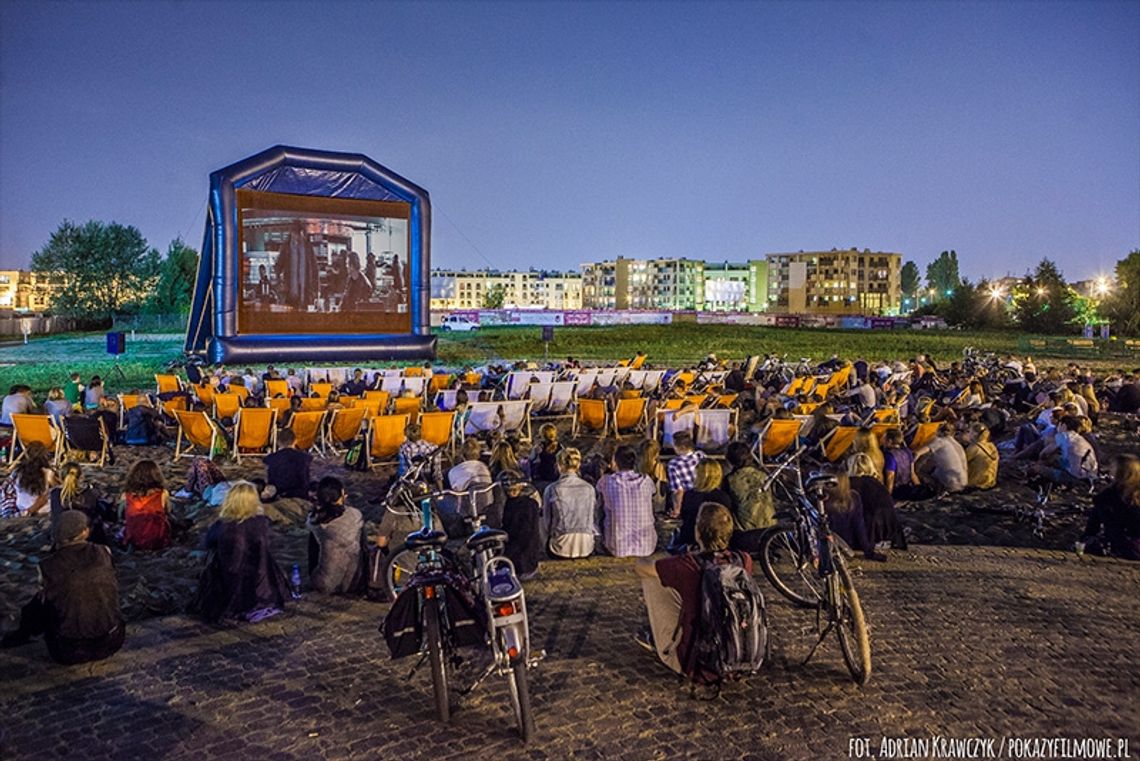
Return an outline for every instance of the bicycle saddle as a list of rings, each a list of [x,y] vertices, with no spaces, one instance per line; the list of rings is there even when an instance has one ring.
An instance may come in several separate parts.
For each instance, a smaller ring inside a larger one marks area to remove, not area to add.
[[[837,484],[837,480],[835,476],[829,474],[816,472],[812,474],[805,483],[805,490],[810,492],[826,490]]]
[[[432,531],[428,532],[418,531],[412,533],[407,536],[405,544],[408,549],[417,550],[424,548],[441,548],[446,545],[448,538],[446,533],[441,531]]]
[[[466,541],[466,546],[474,552],[481,552],[489,546],[499,548],[505,545],[508,539],[508,533],[500,530],[483,527],[477,532],[471,535]]]

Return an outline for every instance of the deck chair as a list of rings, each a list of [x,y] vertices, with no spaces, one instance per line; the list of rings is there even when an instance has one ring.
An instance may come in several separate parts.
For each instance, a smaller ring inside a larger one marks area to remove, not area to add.
[[[679,386],[683,389],[686,389],[694,383],[696,376],[692,371],[684,371],[678,373],[674,378],[675,385]]]
[[[501,429],[503,433],[517,433],[521,441],[531,441],[530,409],[531,401],[525,400],[504,401],[500,403],[501,411]]]
[[[811,392],[813,395],[818,396],[826,400],[831,392],[831,385],[827,382],[816,382]]]
[[[769,419],[762,427],[752,453],[755,460],[763,467],[776,458],[789,453],[794,453],[799,447],[799,436],[804,421],[800,419]]]
[[[274,397],[266,399],[266,407],[275,410],[279,421],[282,419],[285,414],[291,407],[291,400],[286,397]]]
[[[685,399],[681,398],[671,398],[663,401],[658,409],[659,411],[666,410],[677,410],[686,405]]]
[[[694,394],[686,395],[683,400],[683,406],[693,405],[702,406],[709,397],[709,394],[700,393],[702,394]]]
[[[799,415],[809,416],[815,412],[821,405],[821,403],[804,403],[798,405],[795,410],[795,413]]]
[[[879,422],[871,424],[871,430],[880,445],[882,445],[885,438],[885,435],[888,430],[900,428],[898,422]]]
[[[646,374],[642,386],[642,390],[647,394],[651,394],[657,391],[665,374],[665,370],[650,370],[645,372]]]
[[[528,384],[526,391],[527,395],[526,397],[531,403],[531,410],[533,414],[541,414],[549,403],[553,385],[552,383],[546,383],[541,382]]]
[[[731,408],[735,403],[739,395],[738,393],[727,393],[725,394],[715,394],[714,397],[713,407],[722,408]]]
[[[219,422],[227,418],[234,419],[241,408],[242,400],[239,395],[231,393],[220,393],[214,395],[213,401],[214,405],[213,414],[214,420]]]
[[[265,395],[267,399],[281,397],[288,398],[291,394],[287,381],[283,379],[267,379],[265,382]]]
[[[579,398],[576,403],[576,407],[572,425],[572,438],[577,438],[583,429],[587,431],[595,433],[600,436],[604,436],[608,427],[608,412],[605,400],[600,400],[584,398]]]
[[[178,459],[182,456],[191,456],[195,448],[202,449],[201,453],[209,459],[213,458],[216,445],[221,438],[221,432],[216,424],[207,413],[199,411],[176,411],[175,416],[178,426],[174,459]]]
[[[245,407],[239,409],[235,422],[233,454],[236,462],[240,464],[242,457],[262,457],[276,449],[276,411],[268,408]]]
[[[925,422],[917,425],[911,436],[909,446],[912,451],[916,451],[927,445],[935,438],[942,422]]]
[[[625,378],[625,382],[631,385],[634,389],[641,390],[643,389],[648,372],[643,370],[631,370]]]
[[[121,430],[125,425],[126,413],[131,409],[140,404],[141,400],[144,396],[143,394],[118,394],[119,404],[119,426]]]
[[[436,392],[450,387],[454,381],[455,377],[453,374],[436,374],[431,377],[429,384],[429,391]]]
[[[696,448],[707,453],[723,453],[736,435],[738,411],[734,409],[725,409],[707,409],[699,410],[696,414],[697,429],[695,442]]]
[[[181,380],[177,375],[171,374],[155,374],[157,393],[160,394],[182,391],[182,384]]]
[[[828,461],[833,463],[843,458],[850,448],[859,429],[859,426],[837,426],[820,441],[821,451]]]
[[[229,387],[229,393],[233,394],[238,396],[243,406],[249,397],[251,392],[247,387],[239,385],[233,385]]]
[[[551,384],[550,395],[546,405],[543,409],[535,411],[545,419],[560,417],[573,417],[572,406],[574,402],[574,390],[576,385],[574,381],[560,381]]]
[[[110,451],[110,441],[102,417],[90,417],[78,415],[73,415],[61,418],[62,433],[59,459],[62,461],[79,453],[86,455],[93,452],[98,455],[98,460],[91,464],[102,468]],[[82,461],[87,462],[87,457]]]
[[[421,408],[421,399],[418,397],[398,397],[392,400],[392,413],[398,415],[407,415],[412,423],[417,422]]]
[[[53,454],[53,461],[58,460],[60,448],[59,431],[50,415],[36,414],[27,414],[13,413],[11,417],[13,428],[13,441],[8,453],[8,460],[10,464],[17,462],[23,458],[27,446],[32,443],[41,443]],[[19,456],[14,456],[17,446],[20,450]]]
[[[427,378],[422,377],[405,377],[403,380],[403,390],[410,390],[418,397],[422,398],[425,394],[428,385]]]
[[[866,420],[867,423],[899,423],[899,410],[895,407],[887,407],[873,410]]]
[[[424,368],[413,366],[402,368],[401,374],[405,377],[422,377],[425,375]]]
[[[455,412],[444,411],[440,412],[426,412],[420,415],[421,438],[436,446],[447,450],[450,455],[454,453],[454,444]]]
[[[323,453],[321,446],[321,436],[324,426],[324,421],[327,413],[324,409],[313,411],[298,411],[292,415],[289,426],[295,437],[294,446],[298,449],[307,451],[315,448]]]
[[[333,410],[325,428],[323,449],[334,454],[340,454],[359,436],[367,416],[367,409],[363,407]]]
[[[400,447],[406,440],[405,430],[408,424],[408,416],[401,414],[375,416],[369,422],[369,427],[366,439],[368,463],[370,467],[392,461],[397,455]]]
[[[611,416],[613,432],[616,437],[620,438],[624,432],[645,434],[648,428],[646,412],[646,399],[640,398],[625,398],[617,400]]]
[[[380,415],[385,411],[391,398],[391,394],[386,391],[373,389],[364,391],[363,399],[370,404],[379,403]]]
[[[500,430],[502,423],[499,413],[500,402],[469,402],[467,418],[462,431],[463,437],[485,432],[492,432]]]
[[[673,436],[680,431],[686,431],[693,434],[697,419],[697,414],[695,410],[689,410],[683,413],[679,413],[675,410],[657,410],[656,431],[660,438],[662,448],[672,450],[674,446]]]
[[[610,386],[614,384],[618,372],[617,368],[606,368],[598,371],[597,378],[597,383],[602,386]]]
[[[463,374],[463,384],[467,386],[479,386],[482,382],[482,374],[474,371]]]
[[[597,370],[585,370],[580,372],[575,380],[575,394],[580,397],[586,395],[593,387],[598,376]]]
[[[327,397],[305,397],[301,399],[300,411],[323,411],[327,408],[328,402]]]
[[[329,382],[311,382],[309,388],[310,394],[315,394],[322,398],[327,398],[333,389],[333,383]]]
[[[647,355],[643,353],[638,353],[628,365],[631,370],[640,370],[644,364],[647,358]]]
[[[456,397],[458,389],[443,389],[436,392],[432,405],[435,409],[442,411],[453,411],[457,406]]]
[[[805,380],[803,377],[795,377],[790,381],[789,381],[781,391],[782,395],[790,397],[794,396],[802,392],[802,388]]]

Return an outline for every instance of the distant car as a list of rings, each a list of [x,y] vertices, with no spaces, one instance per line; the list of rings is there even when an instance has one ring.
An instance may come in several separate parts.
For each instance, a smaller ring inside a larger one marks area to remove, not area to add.
[[[455,331],[459,332],[474,331],[479,329],[479,324],[462,315],[450,315],[443,318],[440,325],[441,330],[448,331]]]

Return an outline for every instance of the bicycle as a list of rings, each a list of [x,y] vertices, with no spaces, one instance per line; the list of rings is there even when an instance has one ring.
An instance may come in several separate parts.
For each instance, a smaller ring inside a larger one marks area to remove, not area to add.
[[[769,477],[763,488],[767,490],[777,483],[783,488],[793,511],[793,523],[772,529],[761,540],[758,553],[763,573],[776,590],[798,607],[815,608],[818,638],[802,663],[807,663],[828,634],[835,631],[846,666],[856,684],[865,685],[870,677],[872,667],[869,635],[863,610],[843,553],[830,528],[826,508],[826,494],[837,482],[836,477],[814,472],[805,483],[797,466],[791,488],[779,481],[780,474],[794,465],[804,450],[796,454],[785,460]]]
[[[400,556],[414,554],[416,558],[413,574],[404,588],[395,587],[395,576],[389,575],[390,591],[398,595],[411,587],[418,590],[424,637],[422,650],[431,667],[437,714],[444,723],[450,719],[450,694],[454,668],[462,661],[455,652],[460,645],[455,636],[457,626],[464,623],[453,618],[457,612],[448,605],[448,587],[469,583],[476,604],[481,603],[484,628],[483,643],[492,653],[489,664],[470,686],[460,691],[460,695],[468,695],[492,674],[507,677],[513,712],[521,739],[527,743],[535,733],[535,722],[530,699],[528,673],[546,654],[541,652],[531,655],[528,618],[524,591],[511,560],[501,554],[508,538],[506,532],[485,526],[476,505],[478,497],[490,494],[496,484],[474,486],[466,491],[446,490],[434,492],[421,500],[422,529],[409,535],[403,548],[394,553],[393,567],[406,568],[409,562]],[[463,519],[474,530],[463,543],[470,559],[466,567],[457,556],[444,551],[449,539],[446,533],[432,529],[432,501],[445,497],[465,498],[472,509]]]

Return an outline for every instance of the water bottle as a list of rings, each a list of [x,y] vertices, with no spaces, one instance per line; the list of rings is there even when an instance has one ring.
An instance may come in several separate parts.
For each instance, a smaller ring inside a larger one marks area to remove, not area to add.
[[[295,563],[292,567],[291,578],[291,591],[293,599],[297,600],[301,598],[301,577],[299,565]]]

